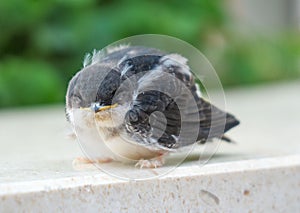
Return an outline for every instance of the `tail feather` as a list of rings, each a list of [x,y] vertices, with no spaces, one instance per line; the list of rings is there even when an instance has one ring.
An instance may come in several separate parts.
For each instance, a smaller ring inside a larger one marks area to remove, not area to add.
[[[226,132],[232,128],[240,124],[240,121],[235,118],[232,114],[228,113],[226,115],[226,122],[224,132]]]
[[[232,138],[227,137],[229,136],[223,135],[223,137],[222,135],[220,139],[226,142],[236,144],[236,141],[232,140]]]

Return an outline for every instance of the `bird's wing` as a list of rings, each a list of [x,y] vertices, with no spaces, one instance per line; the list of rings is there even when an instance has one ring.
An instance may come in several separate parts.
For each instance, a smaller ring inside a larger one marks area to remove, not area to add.
[[[137,84],[131,108],[127,113],[125,117],[125,124],[129,133],[136,138],[136,141],[145,144],[156,145],[172,149],[192,144],[198,141],[204,142],[209,139],[216,137],[222,138],[223,133],[239,123],[232,115],[224,112],[201,98],[201,94],[195,83],[192,75],[186,63],[186,59],[176,54],[171,54],[154,58],[148,58],[144,57],[142,61],[138,60],[134,61],[131,69],[127,69],[125,75],[128,73],[132,75],[136,74],[142,70],[146,72],[136,78]],[[145,61],[150,63],[145,68]],[[139,61],[143,64],[138,66]],[[136,67],[143,67],[137,70]]]

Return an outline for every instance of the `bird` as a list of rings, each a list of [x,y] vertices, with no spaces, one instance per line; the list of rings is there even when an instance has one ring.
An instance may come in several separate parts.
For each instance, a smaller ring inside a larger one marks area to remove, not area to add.
[[[76,136],[80,141],[81,146],[88,156],[87,161],[92,162],[104,163],[115,161],[126,163],[133,162],[141,168],[154,168],[163,166],[167,155],[173,152],[177,152],[196,143],[201,144],[217,139],[231,142],[230,138],[225,135],[226,132],[240,123],[233,115],[218,108],[205,99],[188,64],[188,59],[178,53],[169,53],[153,47],[124,45],[118,45],[86,55],[83,62],[83,68],[74,75],[68,85],[66,96],[66,118],[70,123]],[[85,157],[80,160],[86,161]]]

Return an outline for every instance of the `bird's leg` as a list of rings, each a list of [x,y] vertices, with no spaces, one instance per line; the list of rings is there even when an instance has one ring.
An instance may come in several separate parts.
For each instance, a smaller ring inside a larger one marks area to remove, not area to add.
[[[158,157],[146,160],[144,159],[140,159],[135,165],[135,167],[140,167],[141,169],[144,168],[157,168],[163,166],[164,162],[165,164],[164,155],[161,155],[159,156]]]
[[[110,158],[104,158],[90,159],[86,157],[78,157],[74,159],[72,163],[73,165],[84,164],[102,163],[108,163],[112,161],[112,159]]]

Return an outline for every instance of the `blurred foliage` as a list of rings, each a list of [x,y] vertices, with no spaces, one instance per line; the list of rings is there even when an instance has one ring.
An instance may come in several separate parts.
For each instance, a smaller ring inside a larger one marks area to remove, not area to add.
[[[223,1],[197,0],[168,0],[164,1],[154,0],[141,1],[137,0],[51,0],[47,1],[27,0],[0,1],[0,107],[14,106],[43,103],[63,102],[68,80],[80,69],[82,59],[84,54],[94,49],[100,49],[113,42],[128,36],[139,34],[153,33],[170,35],[185,40],[203,51],[212,62],[219,74],[224,85],[235,85],[281,79],[291,77],[299,76],[299,54],[300,45],[297,36],[280,36],[272,41],[246,38],[242,39],[226,28],[229,22],[224,9]]]
[[[214,42],[214,44],[208,44],[208,49],[204,50],[204,51],[217,71],[224,86],[248,85],[279,80],[286,80],[296,78],[300,76],[300,43],[299,34],[295,33],[288,33],[283,35],[271,37],[260,36],[243,38],[236,34],[229,33],[229,36],[225,33],[224,38],[218,38],[223,42]],[[215,45],[221,43],[219,46]]]
[[[0,97],[2,106],[17,105],[21,103],[25,105],[36,103],[44,103],[56,101],[60,99],[60,93],[64,90],[61,78],[57,75],[56,70],[52,68],[46,63],[34,61],[29,61],[17,58],[10,58],[0,63],[0,69],[5,71],[0,73]]]

